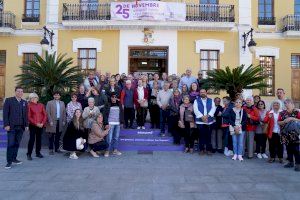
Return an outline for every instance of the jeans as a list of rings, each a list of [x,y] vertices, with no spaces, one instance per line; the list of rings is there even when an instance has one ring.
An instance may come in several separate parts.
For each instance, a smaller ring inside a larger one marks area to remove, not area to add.
[[[277,154],[278,159],[279,158],[282,159],[283,157],[283,146],[280,141],[280,137],[278,133],[273,133],[271,138],[268,139],[269,143],[269,145],[270,157],[275,159]]]
[[[289,162],[294,163],[294,159],[296,165],[300,165],[300,144],[295,143],[291,143],[287,145],[287,149],[288,159]]]
[[[227,147],[229,151],[230,150],[233,150],[232,137],[230,134],[229,127],[224,127],[223,130],[223,138],[224,136],[223,141],[224,147]]]
[[[134,114],[135,113],[134,108],[128,108],[124,107],[124,123],[125,127],[131,127],[133,126]],[[129,124],[128,126],[128,122],[129,120]]]
[[[145,118],[146,108],[140,107],[138,107],[137,110],[137,125],[140,126],[144,126],[145,122]]]
[[[168,116],[169,118],[169,114],[168,110],[166,110],[160,109],[160,125],[161,133],[165,133],[165,126]]]
[[[199,135],[199,151],[205,151],[203,150],[210,151],[212,150],[211,142],[211,139],[212,125],[202,124],[197,124],[198,131]]]
[[[252,158],[254,155],[254,138],[255,134],[254,131],[247,131],[245,137],[244,135],[245,139],[244,142],[244,146],[246,146],[248,155],[248,158]]]
[[[58,119],[56,126],[56,132],[54,133],[48,133],[49,135],[49,150],[53,150],[53,145],[54,143],[55,150],[56,152],[59,148],[60,144],[59,145],[61,134],[63,133],[59,132],[59,121]]]
[[[91,149],[96,152],[97,151],[99,151],[106,150],[109,146],[107,142],[108,141],[103,140],[105,141],[101,141],[94,144],[90,144]]]
[[[266,149],[266,141],[267,139],[266,134],[255,134],[256,140],[256,153],[259,153],[264,154]]]
[[[106,137],[107,142],[109,145],[108,150],[116,150],[118,147],[119,136],[120,130],[120,125],[110,125],[110,128],[109,133]]]
[[[222,129],[216,128],[215,127],[212,131],[211,141],[212,145],[213,150],[214,149],[218,149],[219,150],[223,149],[222,139],[223,135],[223,133]]]
[[[22,127],[14,127],[14,128],[7,132],[7,141],[8,139],[7,148],[7,163],[12,163],[12,161],[16,160],[20,143],[22,139],[23,131],[24,131]]]
[[[39,155],[41,150],[41,137],[43,130],[43,128],[39,128],[39,127],[33,125],[29,125],[30,136],[28,144],[28,150],[27,155],[31,155],[33,150],[34,143],[36,142],[36,155]]]
[[[233,148],[234,154],[241,155],[243,155],[244,147],[244,136],[245,132],[240,133],[242,134],[233,134],[232,136]]]

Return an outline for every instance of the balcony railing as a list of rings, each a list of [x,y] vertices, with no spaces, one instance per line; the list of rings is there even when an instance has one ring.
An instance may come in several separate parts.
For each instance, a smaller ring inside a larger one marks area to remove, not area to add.
[[[218,22],[233,22],[235,21],[234,10],[234,5],[223,5],[203,4],[187,4],[186,7],[186,20],[189,21],[197,21]]]
[[[186,4],[186,21],[196,21],[219,22],[235,22],[234,11],[234,5],[220,5],[198,4]],[[72,21],[81,20],[111,20],[110,11],[110,3],[96,3],[94,4],[63,4],[63,8],[62,19],[65,20],[74,20]]]
[[[283,18],[283,32],[288,31],[300,31],[300,15],[288,15]]]
[[[14,28],[12,29],[16,28],[15,25],[15,18],[16,18],[14,14],[10,12],[0,12],[0,29],[1,27]]]
[[[258,25],[275,25],[276,23],[276,18],[274,17],[258,17]]]
[[[110,3],[94,3],[92,4],[63,4],[63,10],[62,19],[65,20],[110,20]]]
[[[23,22],[39,22],[40,20],[40,14],[23,14],[22,21]]]

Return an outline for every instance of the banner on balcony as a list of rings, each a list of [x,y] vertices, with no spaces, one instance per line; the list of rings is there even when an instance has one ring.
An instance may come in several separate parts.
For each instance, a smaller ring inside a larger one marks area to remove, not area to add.
[[[184,3],[169,2],[151,1],[140,1],[136,2],[111,2],[111,20],[138,20],[159,21],[185,21],[186,17],[186,4]]]

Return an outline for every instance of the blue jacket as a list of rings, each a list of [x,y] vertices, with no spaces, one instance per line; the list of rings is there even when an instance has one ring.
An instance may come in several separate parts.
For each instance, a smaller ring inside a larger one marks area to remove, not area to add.
[[[28,117],[27,102],[24,100],[22,99],[19,103],[18,100],[15,98],[17,97],[10,97],[5,100],[3,109],[3,113],[4,127],[8,126],[12,129],[16,126],[22,126],[22,128],[28,127]]]

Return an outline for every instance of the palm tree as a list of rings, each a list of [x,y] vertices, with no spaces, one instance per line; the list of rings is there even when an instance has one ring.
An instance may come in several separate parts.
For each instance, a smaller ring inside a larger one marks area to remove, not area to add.
[[[42,102],[45,102],[52,98],[53,91],[60,91],[64,94],[68,94],[78,86],[82,82],[83,78],[81,71],[78,66],[69,66],[73,64],[73,58],[68,58],[64,59],[65,55],[58,55],[57,59],[55,54],[50,54],[46,53],[45,60],[40,56],[36,54],[35,56],[35,60],[28,64],[21,66],[22,73],[15,76],[18,84],[19,85],[26,89],[30,89],[34,88],[34,91],[39,94]]]
[[[231,69],[228,66],[224,69],[218,69],[207,72],[208,78],[203,80],[204,84],[203,87],[207,89],[220,90],[225,90],[232,99],[235,99],[237,93],[242,93],[244,89],[261,89],[267,85],[263,82],[266,77],[263,72],[261,66],[255,66],[251,65],[246,68],[244,64],[235,68]]]

